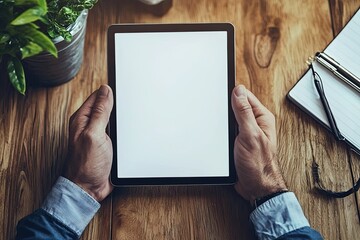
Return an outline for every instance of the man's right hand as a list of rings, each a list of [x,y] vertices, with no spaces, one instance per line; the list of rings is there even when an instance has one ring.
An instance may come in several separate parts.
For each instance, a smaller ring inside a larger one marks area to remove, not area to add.
[[[239,133],[235,141],[234,151],[236,172],[237,170],[238,181],[235,185],[235,188],[238,193],[252,204],[258,198],[280,191],[287,190],[286,185],[278,165],[276,153],[277,152],[276,141],[275,117],[255,96],[242,85],[240,85],[234,88],[232,95],[232,105],[239,128]]]

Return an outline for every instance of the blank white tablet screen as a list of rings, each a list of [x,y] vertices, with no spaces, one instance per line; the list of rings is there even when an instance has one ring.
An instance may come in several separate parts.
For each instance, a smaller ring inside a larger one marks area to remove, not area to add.
[[[183,177],[206,177],[229,176],[228,106],[227,37],[227,31],[191,32],[115,33],[115,53],[117,144],[118,178]]]

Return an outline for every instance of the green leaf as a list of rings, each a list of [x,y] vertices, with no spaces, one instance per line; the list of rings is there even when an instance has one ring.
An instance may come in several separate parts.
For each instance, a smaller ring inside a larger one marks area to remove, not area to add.
[[[33,7],[25,11],[16,18],[11,22],[11,25],[23,25],[29,23],[31,23],[38,20],[44,15],[46,14],[46,13],[42,7],[36,6],[37,7]]]
[[[36,55],[42,52],[43,50],[43,48],[37,44],[33,42],[29,42],[27,45],[21,48],[20,49],[22,55],[22,59]]]
[[[18,32],[22,34],[22,35],[41,47],[42,47],[43,50],[47,51],[55,57],[57,57],[57,50],[54,44],[45,34],[38,30],[27,25],[20,25],[22,26],[17,26],[16,29]]]
[[[25,93],[26,87],[25,76],[24,72],[23,67],[19,59],[12,57],[11,56],[8,60],[7,65],[7,69],[10,81],[14,87],[20,93],[24,95]]]
[[[52,20],[50,20],[50,23],[47,30],[48,35],[53,39],[59,36],[63,37],[66,40],[64,41],[70,42],[72,38],[72,36],[70,32],[66,30],[66,28],[60,25],[56,22]]]
[[[72,9],[68,7],[65,6],[61,8],[59,12],[56,20],[62,24],[59,25],[66,26],[67,26],[75,22],[78,16],[79,16],[79,12]]]
[[[43,9],[46,14],[47,11],[47,5],[46,0],[38,0],[38,2],[39,6]]]
[[[33,28],[37,29],[41,28],[37,25],[33,23],[29,23],[27,24]]]
[[[10,39],[10,35],[8,34],[1,34],[0,37],[0,44],[2,44],[7,43]]]
[[[43,24],[48,25],[49,25],[49,23],[48,19],[44,16],[40,17],[39,19]]]
[[[16,0],[14,1],[15,5],[15,6],[19,6],[32,5],[39,5],[39,1],[37,0]]]

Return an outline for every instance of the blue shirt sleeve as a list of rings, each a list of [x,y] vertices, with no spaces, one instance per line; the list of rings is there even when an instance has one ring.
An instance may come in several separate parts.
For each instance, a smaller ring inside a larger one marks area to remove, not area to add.
[[[45,200],[41,208],[19,222],[17,228],[17,239],[43,239],[48,238],[57,239],[63,234],[68,237],[60,237],[63,239],[75,239],[79,238],[83,231],[96,213],[100,207],[100,204],[86,192],[74,183],[63,177],[60,176]]]
[[[275,239],[322,239],[321,235],[318,232],[311,228],[294,193],[290,192],[287,192],[270,199],[262,204],[251,213],[250,218],[254,226],[255,232],[258,238],[266,240]]]
[[[18,222],[16,239],[78,239],[86,227],[100,207],[100,204],[82,189],[75,184],[63,177],[60,177],[45,200],[41,208]],[[313,229],[309,227],[309,224],[303,213],[299,203],[293,193],[287,192],[273,198],[267,201],[261,205],[251,213],[250,218],[254,225],[255,231],[259,239],[289,239],[293,240],[302,239],[322,239],[321,235]]]
[[[323,239],[319,232],[316,231],[310,227],[304,227],[290,232],[279,237],[277,240],[323,240]]]
[[[50,239],[77,239],[80,237],[76,233],[53,217],[53,216],[49,215],[46,211],[42,209],[35,210],[35,212],[19,221],[17,225],[17,230],[16,239],[19,240]]]

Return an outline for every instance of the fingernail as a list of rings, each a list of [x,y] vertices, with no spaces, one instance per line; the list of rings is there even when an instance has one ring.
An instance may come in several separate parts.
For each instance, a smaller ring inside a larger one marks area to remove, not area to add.
[[[98,95],[100,95],[107,96],[109,92],[108,86],[107,88],[105,85],[101,85],[99,89],[98,90]]]
[[[238,97],[242,96],[246,96],[246,89],[244,85],[240,85],[236,87],[235,91],[235,95]]]

